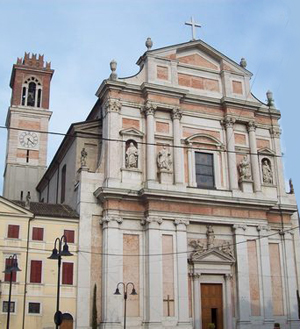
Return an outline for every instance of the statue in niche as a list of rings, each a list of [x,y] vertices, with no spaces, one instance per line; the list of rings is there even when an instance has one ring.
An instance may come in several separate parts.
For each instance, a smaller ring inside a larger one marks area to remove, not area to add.
[[[215,238],[214,231],[211,225],[207,225],[207,230],[206,234],[207,238],[207,249],[215,248],[214,247],[214,240]]]
[[[247,156],[245,155],[239,165],[239,169],[240,177],[241,180],[249,180],[251,179],[250,164],[250,163]]]
[[[81,157],[80,159],[81,163],[81,167],[85,167],[86,165],[86,159],[88,154],[87,153],[84,147],[81,152]]]
[[[264,159],[262,164],[263,182],[269,184],[273,184],[273,175],[271,167],[268,159]]]
[[[125,160],[125,167],[128,168],[138,168],[138,150],[136,146],[135,146],[133,142],[130,142],[129,146],[126,151]]]
[[[171,155],[170,151],[167,150],[166,146],[162,146],[164,147],[159,151],[157,158],[157,164],[159,169],[162,170],[168,170],[168,172],[171,168],[172,162]]]

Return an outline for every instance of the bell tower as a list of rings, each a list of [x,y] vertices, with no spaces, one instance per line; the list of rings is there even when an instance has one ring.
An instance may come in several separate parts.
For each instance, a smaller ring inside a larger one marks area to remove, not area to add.
[[[52,113],[49,109],[50,83],[54,72],[51,68],[51,62],[44,62],[44,56],[35,54],[25,53],[24,58],[18,58],[17,63],[13,65],[10,83],[12,91],[11,102],[7,113],[6,126],[8,128],[6,158],[5,163],[3,196],[12,200],[24,200],[29,191],[31,197],[31,201],[38,201],[38,194],[36,190],[36,186],[46,169],[47,159],[48,125]]]

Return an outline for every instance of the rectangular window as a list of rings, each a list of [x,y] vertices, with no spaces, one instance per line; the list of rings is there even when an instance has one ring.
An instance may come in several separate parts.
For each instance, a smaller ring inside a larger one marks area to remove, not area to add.
[[[34,260],[32,260],[31,263],[30,280],[31,283],[41,283],[42,273],[42,261]]]
[[[73,283],[73,263],[64,262],[62,268],[62,284],[72,285]]]
[[[7,313],[8,311],[8,306],[9,302],[7,301],[3,301],[2,307],[2,311],[3,313]],[[10,306],[10,313],[15,313],[15,302],[13,301],[11,301]]]
[[[12,259],[6,258],[5,263],[5,269],[9,269],[12,265]],[[5,277],[4,280],[5,282],[9,282],[10,281],[11,273],[5,273]],[[12,282],[16,282],[16,272],[12,272]]]
[[[9,238],[13,238],[18,239],[19,237],[19,225],[8,225],[8,232],[7,237]]]
[[[66,165],[64,165],[62,169],[61,176],[61,202],[62,204],[65,200],[66,184]]]
[[[43,237],[44,229],[42,228],[37,227],[33,227],[32,234],[32,240],[39,241],[43,241]]]
[[[41,307],[40,303],[33,302],[29,302],[28,307],[28,313],[31,314],[40,314],[40,305]]]
[[[198,189],[199,188],[204,188],[211,189],[215,187],[214,176],[213,154],[205,153],[195,152],[196,175],[196,180]]]
[[[69,243],[74,243],[75,239],[75,234],[74,230],[64,230],[64,234],[66,238],[68,244]]]

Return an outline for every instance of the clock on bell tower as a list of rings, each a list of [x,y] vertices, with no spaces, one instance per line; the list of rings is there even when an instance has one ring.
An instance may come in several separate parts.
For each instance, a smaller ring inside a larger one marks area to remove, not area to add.
[[[3,193],[4,197],[13,200],[24,200],[29,191],[32,201],[39,201],[36,186],[46,170],[47,159],[48,125],[52,113],[49,109],[50,82],[54,72],[51,68],[50,62],[44,63],[44,56],[35,54],[25,53],[24,58],[18,58],[17,63],[13,65],[12,73],[10,83],[12,90],[11,103],[8,110],[6,122],[6,127],[8,128],[6,157],[4,175],[4,188]]]

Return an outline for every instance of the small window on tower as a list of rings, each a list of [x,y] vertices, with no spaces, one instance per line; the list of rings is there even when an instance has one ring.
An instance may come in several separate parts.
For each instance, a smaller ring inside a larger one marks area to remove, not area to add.
[[[29,161],[29,150],[27,150],[26,155],[26,163],[30,162]]]
[[[41,89],[38,89],[37,105],[37,107],[40,107],[41,103]]]
[[[22,92],[22,105],[25,105],[26,97],[26,87],[23,87]]]
[[[36,84],[34,82],[30,82],[29,85],[28,89],[27,102],[27,106],[35,106],[36,87]]]

